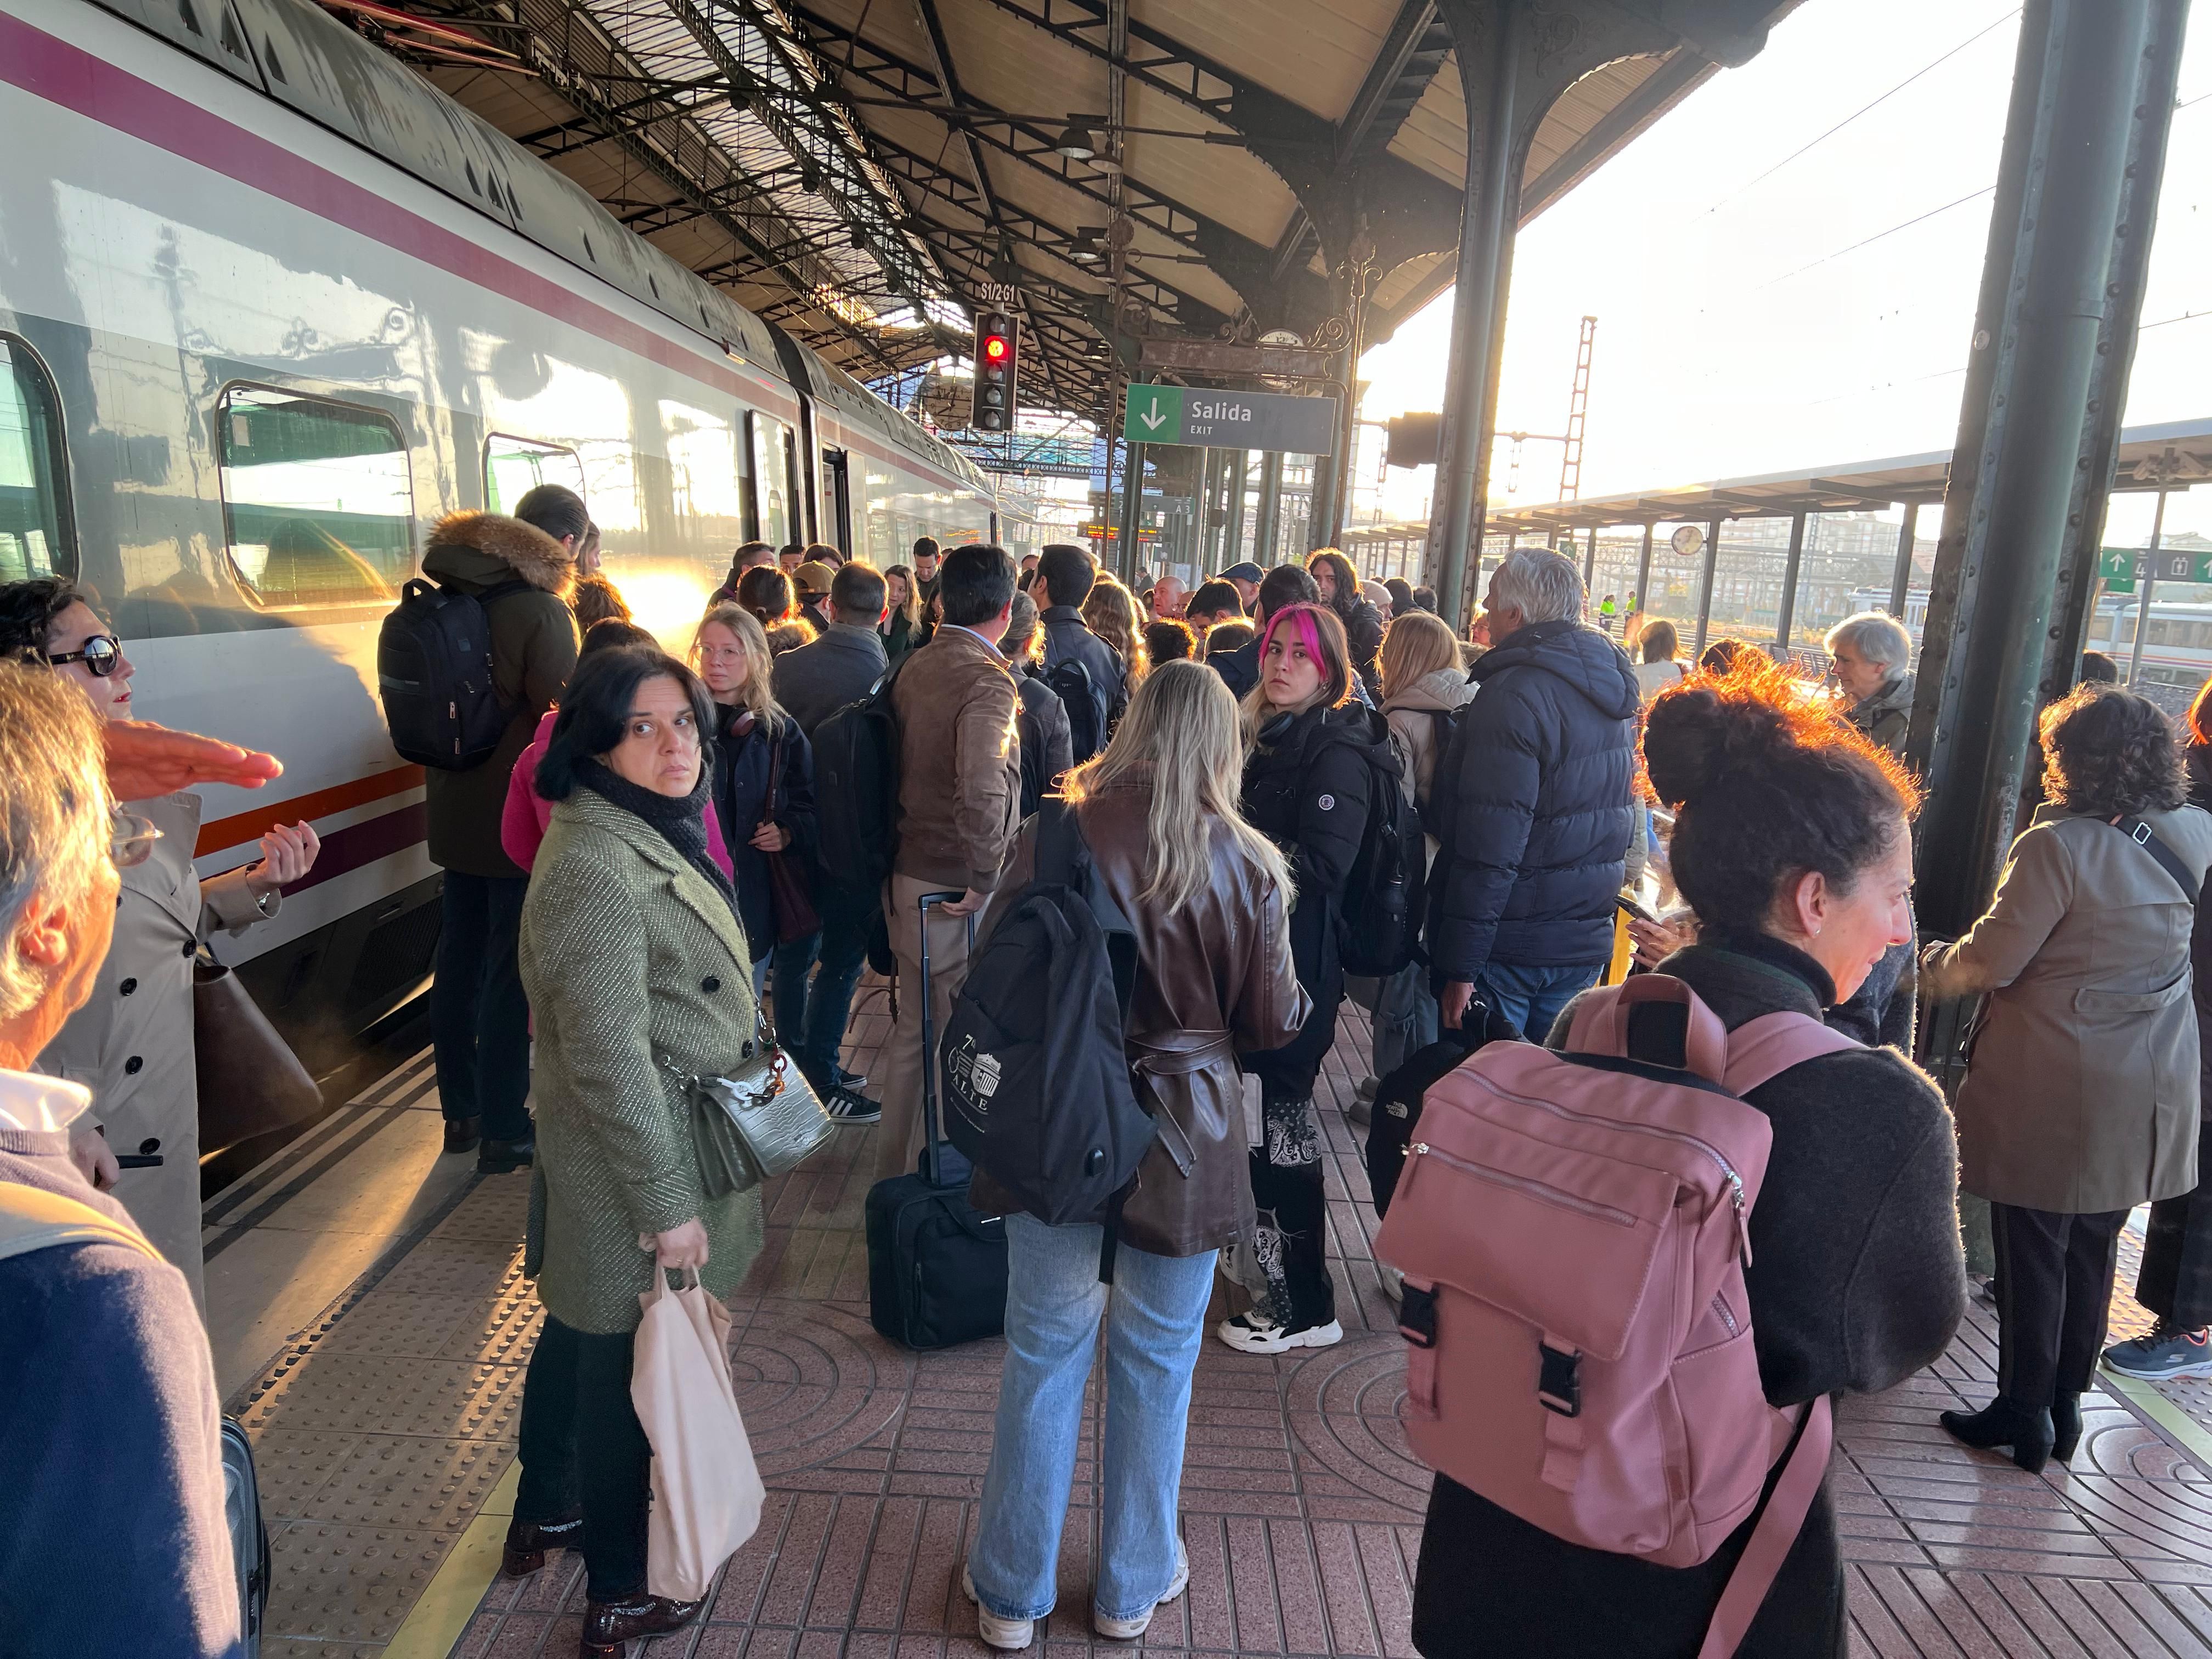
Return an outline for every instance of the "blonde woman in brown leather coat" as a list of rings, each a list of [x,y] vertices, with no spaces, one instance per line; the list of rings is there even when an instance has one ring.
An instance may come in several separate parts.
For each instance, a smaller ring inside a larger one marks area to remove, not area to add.
[[[1148,1059],[1157,1111],[1172,1117],[1194,1156],[1188,1176],[1156,1139],[1121,1211],[1113,1285],[1098,1283],[1103,1231],[1097,1224],[1050,1226],[1024,1213],[1008,1213],[1007,1353],[978,1530],[963,1578],[986,1644],[1009,1652],[1027,1647],[1055,1599],[1060,1539],[1102,1314],[1105,1322],[1104,1518],[1091,1621],[1102,1636],[1132,1640],[1188,1582],[1188,1562],[1176,1525],[1188,1400],[1218,1248],[1253,1237],[1248,1132],[1236,1054],[1279,1048],[1304,1026],[1310,1006],[1297,979],[1286,928],[1291,882],[1283,856],[1238,813],[1242,755],[1236,706],[1221,678],[1198,663],[1164,664],[1141,684],[1109,748],[1065,780],[1096,876],[1133,923],[1139,963],[1124,1033],[1131,1060]],[[1035,869],[1038,820],[1030,819],[999,884],[994,908],[1013,902]],[[979,1208],[1012,1207],[979,1176],[973,1197]]]

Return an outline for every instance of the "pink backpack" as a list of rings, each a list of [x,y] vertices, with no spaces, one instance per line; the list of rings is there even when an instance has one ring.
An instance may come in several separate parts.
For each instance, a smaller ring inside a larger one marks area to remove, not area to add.
[[[1794,1414],[1771,1407],[1761,1389],[1745,1288],[1749,1223],[1771,1148],[1770,1120],[1739,1097],[1802,1061],[1859,1045],[1800,1012],[1770,1013],[1729,1032],[1682,980],[1650,974],[1585,996],[1571,1030],[1567,1056],[1528,1042],[1490,1043],[1428,1091],[1411,1153],[1374,1250],[1406,1275],[1401,1328],[1408,1346],[1407,1433],[1421,1460],[1516,1516],[1570,1542],[1680,1568],[1705,1561],[1753,1510],[1771,1468],[1786,1455],[1790,1462],[1717,1608],[1699,1659],[1726,1659],[1750,1626],[1819,1489],[1833,1436],[1826,1398]],[[1686,1012],[1686,1071],[1627,1060],[1628,1011],[1639,1003],[1676,1003]]]

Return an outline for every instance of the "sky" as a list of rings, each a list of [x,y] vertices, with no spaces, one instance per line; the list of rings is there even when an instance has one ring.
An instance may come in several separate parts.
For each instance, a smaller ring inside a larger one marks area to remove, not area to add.
[[[1520,234],[1513,272],[1498,416],[1501,430],[1563,431],[1581,317],[1598,318],[1582,495],[1602,495],[1948,449],[1954,441],[2017,41],[2019,9],[2001,0],[1807,0],[1746,67],[1721,72]],[[2212,24],[2185,50],[2126,422],[2130,425],[2212,415]],[[1363,359],[1364,419],[1440,407],[1451,319],[1449,292]],[[1522,452],[1518,491],[1506,494],[1509,448],[1501,443],[1493,470],[1492,501],[1531,505],[1558,496],[1559,446],[1531,442]],[[2117,500],[2107,542],[2139,544],[2148,534],[2150,497]],[[1432,470],[1390,474],[1389,510],[1419,517]],[[2166,530],[2212,529],[2212,488],[2171,501]]]

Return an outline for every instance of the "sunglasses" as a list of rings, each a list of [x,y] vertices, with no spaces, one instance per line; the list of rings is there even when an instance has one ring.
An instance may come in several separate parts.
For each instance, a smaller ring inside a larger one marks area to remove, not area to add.
[[[88,672],[98,678],[108,678],[115,672],[122,661],[122,643],[115,635],[92,635],[85,641],[82,648],[76,652],[45,654],[45,661],[54,667],[82,661]]]
[[[148,818],[118,809],[112,813],[109,851],[112,862],[118,870],[132,868],[143,864],[151,856],[155,842],[162,838],[164,833]]]

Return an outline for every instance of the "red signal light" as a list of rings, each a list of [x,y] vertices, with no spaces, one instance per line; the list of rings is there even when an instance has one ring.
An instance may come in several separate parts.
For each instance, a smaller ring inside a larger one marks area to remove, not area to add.
[[[992,335],[985,340],[983,349],[984,356],[989,360],[995,362],[1003,361],[1008,355],[1010,348],[1007,339],[1004,336]]]

